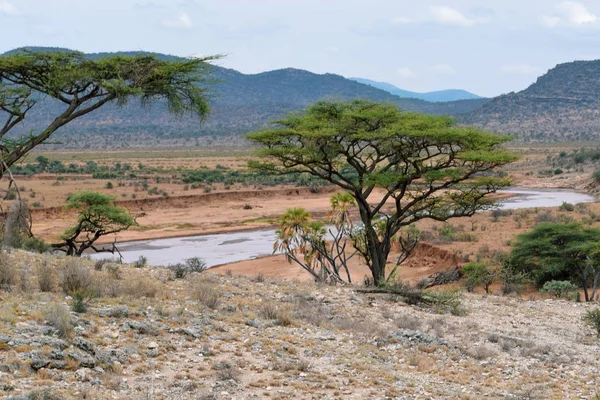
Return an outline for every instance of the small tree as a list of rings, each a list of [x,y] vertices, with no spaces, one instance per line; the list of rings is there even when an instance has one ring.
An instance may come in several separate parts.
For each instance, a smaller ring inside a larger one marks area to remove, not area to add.
[[[500,147],[509,137],[491,134],[471,127],[459,127],[448,117],[403,113],[393,105],[361,101],[341,102],[317,102],[303,114],[294,114],[275,122],[273,128],[250,134],[248,138],[261,147],[257,154],[263,157],[263,162],[251,162],[250,166],[275,174],[305,173],[318,177],[349,192],[356,202],[364,234],[364,246],[356,247],[370,269],[375,285],[384,285],[389,277],[386,265],[395,235],[403,228],[423,219],[446,220],[456,217],[471,216],[477,211],[489,208],[492,203],[484,197],[511,183],[507,179],[494,176],[493,169],[517,158]]]
[[[63,242],[51,246],[55,248],[64,251],[67,255],[80,257],[88,248],[98,252],[109,252],[113,254],[118,251],[114,241],[110,248],[97,248],[94,244],[100,237],[117,233],[136,225],[136,221],[125,208],[116,206],[114,202],[114,197],[96,192],[85,191],[74,194],[68,197],[66,208],[79,210],[77,223],[66,230],[62,237]]]
[[[465,280],[465,284],[469,292],[471,292],[478,286],[483,286],[486,293],[489,294],[489,289],[494,280],[495,276],[494,272],[491,271],[486,264],[477,262],[478,263],[472,263],[466,264],[463,268],[463,273]]]
[[[358,252],[352,248],[348,248],[348,244],[353,240],[354,228],[350,214],[350,210],[355,207],[354,198],[348,193],[336,193],[331,198],[331,210],[328,214],[329,222],[333,227],[328,229],[323,222],[312,220],[310,214],[304,209],[300,208],[288,209],[280,219],[277,231],[278,240],[274,243],[274,251],[284,252],[289,263],[295,262],[312,275],[316,281],[339,283],[346,282],[351,284],[352,280],[348,267],[348,261]],[[345,272],[345,277],[341,272]]]

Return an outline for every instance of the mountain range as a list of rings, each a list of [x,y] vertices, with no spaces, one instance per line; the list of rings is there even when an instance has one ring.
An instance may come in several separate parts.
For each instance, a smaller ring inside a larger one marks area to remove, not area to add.
[[[62,148],[111,148],[117,147],[189,145],[244,144],[243,134],[259,128],[271,121],[293,111],[301,110],[321,99],[347,100],[360,98],[392,103],[404,110],[440,115],[445,114],[453,116],[462,124],[470,124],[497,132],[513,134],[520,140],[544,141],[598,138],[600,130],[600,60],[559,64],[522,92],[508,94],[489,99],[479,98],[442,102],[435,102],[412,98],[404,98],[382,89],[334,74],[319,74],[292,68],[283,69],[255,74],[247,74],[217,66],[213,68],[212,77],[221,82],[212,87],[211,114],[202,124],[191,118],[171,116],[161,103],[150,109],[143,109],[133,101],[121,108],[111,104],[74,121],[60,130],[54,138],[59,143],[51,146]],[[21,134],[40,128],[49,122],[62,105],[58,102],[48,101],[32,112],[20,130]],[[91,59],[111,54],[141,54],[138,52],[88,54]],[[161,59],[173,59],[177,57],[161,54],[153,54]],[[33,48],[33,50],[57,50],[44,48]],[[454,94],[476,96],[459,92]]]
[[[464,90],[458,89],[453,89],[421,93],[414,92],[401,89],[389,83],[376,81],[368,79],[352,77],[348,79],[361,83],[372,86],[385,91],[396,96],[403,98],[409,98],[418,99],[430,102],[448,102],[460,100],[466,100],[481,99],[482,97]]]

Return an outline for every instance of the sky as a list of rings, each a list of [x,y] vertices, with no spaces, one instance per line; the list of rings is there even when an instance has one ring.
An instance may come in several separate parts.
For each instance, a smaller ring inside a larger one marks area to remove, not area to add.
[[[150,51],[185,56],[226,55],[216,64],[246,73],[255,73],[289,67],[304,69],[317,73],[333,73],[349,77],[359,77],[388,82],[403,89],[421,92],[453,88],[464,89],[483,96],[493,96],[524,89],[556,64],[570,61],[600,59],[600,0],[563,1],[557,0],[209,0],[0,0],[0,53],[22,46],[42,46],[63,47],[88,52],[131,50]]]

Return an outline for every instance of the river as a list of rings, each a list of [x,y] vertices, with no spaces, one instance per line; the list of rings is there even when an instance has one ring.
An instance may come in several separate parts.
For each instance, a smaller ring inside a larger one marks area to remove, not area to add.
[[[147,240],[123,243],[119,246],[124,262],[129,263],[136,261],[140,256],[145,256],[150,265],[165,265],[177,263],[192,257],[198,257],[204,260],[209,267],[238,261],[251,259],[272,254],[276,236],[273,229],[258,230],[187,237]],[[566,202],[574,204],[597,201],[593,196],[568,190],[550,189],[539,189],[511,188],[498,193],[511,193],[515,196],[501,201],[500,209],[515,209],[541,207],[554,207]],[[94,259],[106,257],[105,252],[92,255]]]

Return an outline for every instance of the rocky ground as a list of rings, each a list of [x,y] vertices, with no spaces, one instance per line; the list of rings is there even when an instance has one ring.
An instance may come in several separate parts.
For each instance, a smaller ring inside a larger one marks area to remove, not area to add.
[[[90,261],[13,251],[0,256],[0,397],[12,399],[482,399],[596,399],[600,393],[600,342],[580,318],[592,305],[556,300],[530,300],[492,295],[464,294],[462,305],[451,313],[410,305],[388,295],[359,293],[353,289],[239,276],[193,273],[182,279],[174,279],[170,270],[114,264],[95,265]],[[77,313],[70,310],[75,299],[65,293],[95,293],[94,298],[82,297],[88,311]]]

